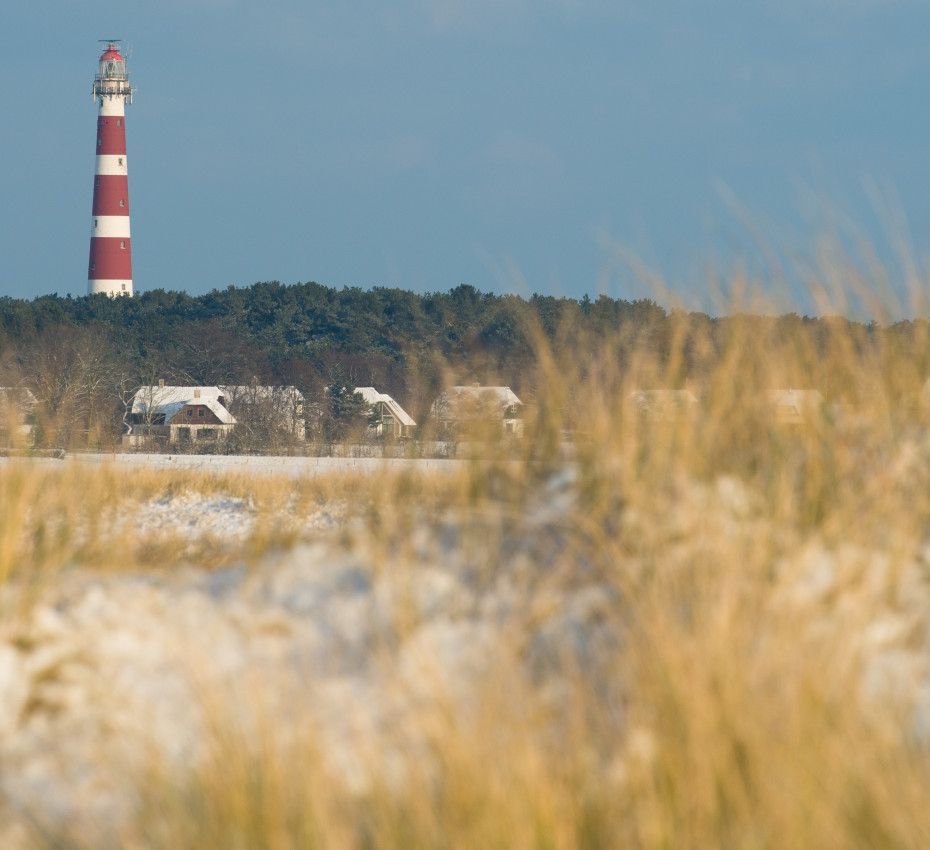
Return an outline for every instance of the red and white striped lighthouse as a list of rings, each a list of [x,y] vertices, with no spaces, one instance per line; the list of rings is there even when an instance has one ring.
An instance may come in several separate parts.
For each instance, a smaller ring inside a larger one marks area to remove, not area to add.
[[[89,294],[104,293],[110,296],[131,296],[133,292],[127,156],[125,126],[125,104],[131,103],[133,91],[127,72],[126,61],[120,51],[118,40],[110,40],[99,60],[99,68],[93,84],[93,96],[98,105],[96,156],[88,280]]]

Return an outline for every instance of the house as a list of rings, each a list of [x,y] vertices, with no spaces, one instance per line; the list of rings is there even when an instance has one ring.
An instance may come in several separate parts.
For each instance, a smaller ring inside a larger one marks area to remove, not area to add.
[[[218,441],[223,439],[238,425],[251,429],[255,439],[268,440],[276,432],[283,432],[299,440],[305,438],[304,409],[304,395],[295,388],[252,385],[196,386],[167,386],[161,381],[158,385],[140,387],[134,396],[130,414],[131,438],[165,437],[171,443]]]
[[[637,410],[648,418],[663,421],[668,421],[683,418],[690,418],[696,415],[699,404],[698,399],[694,393],[689,390],[657,389],[635,390],[630,394],[630,398]]]
[[[169,424],[169,442],[178,443],[217,442],[225,438],[235,425],[237,421],[221,402],[221,399],[208,397],[202,398],[196,395],[187,402],[175,413]]]
[[[162,437],[172,444],[184,444],[202,442],[215,442],[223,440],[236,425],[236,419],[225,406],[225,398],[220,387],[196,386],[167,386],[162,382],[155,386],[143,386],[135,394],[130,411],[131,437]]]
[[[769,407],[773,413],[776,422],[782,424],[799,424],[809,420],[821,412],[824,402],[823,397],[819,391],[810,389],[779,389],[770,391],[767,396]]]
[[[388,394],[379,392],[373,387],[357,387],[356,391],[373,410],[373,423],[368,430],[377,436],[399,439],[412,437],[416,424],[412,417]]]
[[[24,443],[30,445],[35,441],[35,414],[38,402],[35,396],[27,387],[0,387],[0,443],[7,445]]]
[[[519,437],[523,435],[523,403],[509,386],[453,386],[442,393],[434,402],[431,408],[431,416],[437,422],[440,434],[452,435],[465,428],[481,424],[499,423],[503,433]]]

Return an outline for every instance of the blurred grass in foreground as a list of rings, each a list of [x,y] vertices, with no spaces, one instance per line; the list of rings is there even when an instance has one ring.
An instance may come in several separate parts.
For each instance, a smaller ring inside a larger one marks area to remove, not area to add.
[[[732,320],[725,344],[704,334],[704,320],[677,313],[660,349],[645,326],[640,337],[611,340],[583,361],[565,357],[573,329],[566,328],[560,356],[538,344],[536,390],[518,465],[511,450],[475,459],[457,475],[432,478],[395,474],[302,481],[79,469],[40,470],[17,464],[1,471],[0,569],[12,581],[40,576],[51,583],[61,568],[166,569],[179,562],[211,565],[260,558],[267,550],[292,544],[296,531],[276,532],[273,517],[314,504],[344,503],[357,522],[334,535],[346,546],[376,553],[380,570],[404,570],[420,527],[441,519],[453,522],[490,573],[502,568],[501,529],[517,528],[526,512],[537,509],[550,477],[572,469],[572,496],[556,517],[568,540],[549,569],[559,582],[581,568],[595,570],[610,589],[626,632],[608,674],[623,682],[621,702],[605,700],[598,684],[578,675],[558,717],[513,665],[489,668],[469,722],[445,708],[441,692],[423,706],[422,726],[430,746],[419,769],[397,776],[373,759],[364,789],[345,787],[318,757],[312,728],[285,753],[273,743],[279,726],[298,719],[270,717],[257,753],[218,709],[211,737],[212,757],[180,777],[156,763],[124,846],[181,850],[332,848],[367,850],[599,850],[603,848],[901,848],[930,846],[928,737],[916,711],[930,678],[918,662],[890,672],[894,687],[874,687],[877,649],[928,656],[930,645],[930,446],[920,393],[930,365],[928,338],[918,331],[907,342],[826,322],[819,330],[758,319]],[[257,530],[239,550],[197,553],[168,542],[155,554],[134,542],[132,527],[113,537],[111,516],[130,498],[143,500],[180,489],[246,498],[257,508]],[[650,416],[635,404],[634,390],[691,388],[700,404],[677,415]],[[778,421],[766,394],[789,387],[819,389],[825,402],[789,423]],[[521,658],[521,635],[513,634],[501,657]],[[55,837],[52,847],[84,846],[80,836]],[[571,461],[564,458],[566,434],[573,438]]]

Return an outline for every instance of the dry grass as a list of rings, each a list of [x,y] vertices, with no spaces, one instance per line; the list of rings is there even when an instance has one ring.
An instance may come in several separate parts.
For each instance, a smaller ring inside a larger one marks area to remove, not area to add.
[[[77,461],[33,463],[25,460],[12,462],[0,471],[0,575],[4,580],[46,578],[71,567],[129,571],[157,567],[193,566],[211,568],[242,562],[251,563],[277,548],[284,548],[326,534],[312,525],[314,514],[325,510],[335,514],[334,534],[360,517],[374,516],[385,495],[396,492],[404,498],[439,504],[453,501],[460,482],[438,476],[338,473],[301,479],[274,476],[135,469],[129,471],[108,463],[96,468]],[[224,541],[207,530],[188,530],[184,507],[191,507],[190,516],[198,515],[197,506],[215,499],[237,503],[248,518],[244,533]],[[181,500],[174,513],[176,522],[148,528],[144,521],[159,503],[172,504],[172,500]]]
[[[138,818],[123,838],[126,847],[405,850],[598,850],[602,848],[916,848],[930,845],[926,696],[930,675],[921,659],[930,653],[930,445],[917,398],[930,358],[928,340],[914,335],[906,347],[838,325],[819,336],[735,320],[722,346],[705,335],[701,323],[683,316],[670,325],[666,357],[639,339],[617,338],[580,364],[538,350],[541,393],[516,467],[504,455],[477,461],[458,475],[436,479],[390,474],[298,482],[138,472],[129,481],[112,470],[6,468],[0,475],[0,572],[17,580],[75,565],[136,570],[183,561],[208,565],[258,559],[270,548],[289,546],[302,532],[275,520],[338,502],[359,520],[341,534],[345,545],[373,552],[382,569],[401,570],[415,559],[416,529],[442,516],[463,531],[457,546],[470,547],[490,573],[503,567],[501,542],[539,502],[565,431],[576,433],[572,500],[558,519],[566,540],[549,569],[567,583],[582,565],[609,586],[625,636],[603,676],[622,683],[622,700],[604,699],[603,683],[578,674],[556,713],[520,671],[521,635],[514,635],[475,692],[478,709],[464,716],[447,706],[440,691],[419,718],[427,749],[400,777],[373,758],[364,790],[345,786],[319,757],[313,729],[299,730],[302,743],[283,750],[274,743],[281,724],[298,720],[270,717],[259,747],[217,713],[210,758],[181,775],[155,763]],[[154,551],[134,541],[131,527],[113,537],[110,516],[124,507],[128,487],[138,502],[183,490],[250,500],[259,520],[243,545],[210,555],[169,539]],[[702,395],[698,413],[660,419],[643,416],[631,401],[632,389],[688,385]],[[792,424],[779,424],[762,401],[765,390],[787,386],[820,388],[829,403]]]

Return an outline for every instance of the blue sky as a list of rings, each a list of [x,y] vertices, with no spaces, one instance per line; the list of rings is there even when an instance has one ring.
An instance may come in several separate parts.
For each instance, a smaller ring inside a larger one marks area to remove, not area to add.
[[[906,217],[917,254],[923,252],[930,215],[926,94],[930,77],[930,5],[920,0],[689,0],[400,0],[344,4],[291,0],[125,0],[121,3],[72,0],[10,1],[0,12],[3,73],[7,88],[0,181],[0,294],[84,293],[93,167],[95,112],[89,91],[100,37],[121,36],[129,46],[137,98],[128,119],[136,290],[164,287],[194,292],[270,279],[437,290],[465,282],[497,291],[642,295],[644,286],[624,265],[630,254],[665,274],[681,294],[700,293],[709,264],[726,268],[748,254],[807,252],[831,215],[842,213],[879,243],[888,242],[883,205]]]

